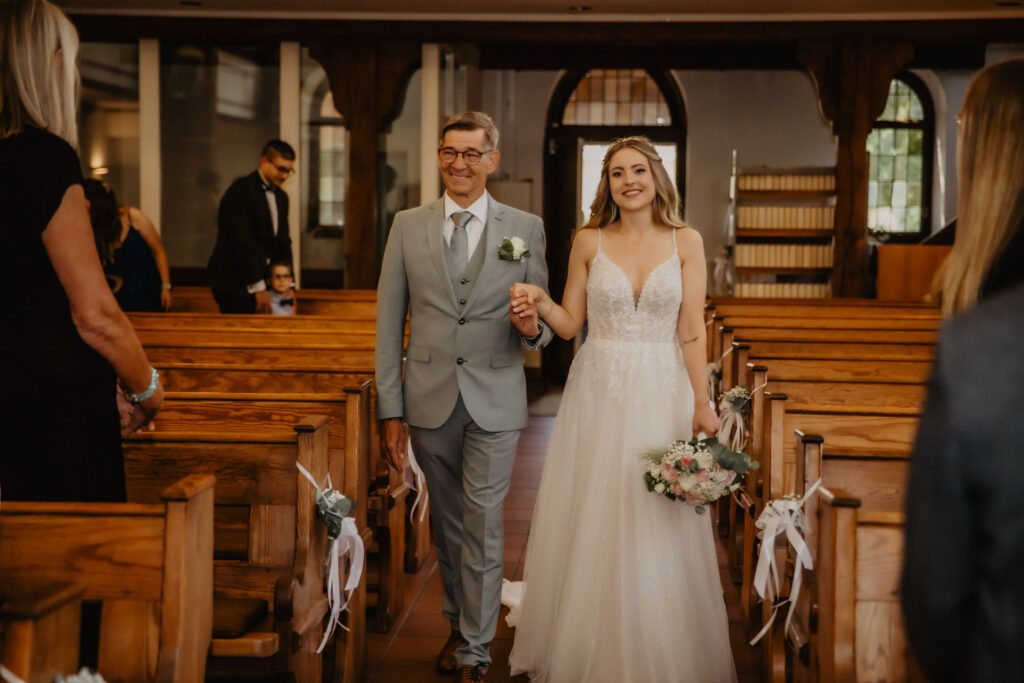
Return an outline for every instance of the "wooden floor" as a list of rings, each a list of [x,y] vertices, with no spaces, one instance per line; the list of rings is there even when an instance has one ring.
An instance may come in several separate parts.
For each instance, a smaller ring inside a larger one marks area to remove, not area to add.
[[[434,669],[434,660],[449,634],[449,625],[441,613],[442,587],[436,559],[432,554],[416,575],[406,575],[404,610],[389,633],[368,635],[367,680],[371,683],[406,683],[451,682],[455,677],[439,675]],[[517,580],[521,578],[530,521],[539,484],[544,458],[554,419],[549,417],[531,417],[529,425],[521,437],[510,489],[504,508],[505,534],[505,576]],[[739,598],[737,588],[728,580],[724,548],[719,541],[718,554],[730,623],[730,636],[740,683],[754,683],[761,680],[758,673],[759,651],[747,645],[743,627],[739,620]],[[518,682],[529,683],[526,676],[511,677],[507,661],[514,633],[503,621],[507,609],[503,609],[491,651],[493,663],[487,677],[489,683]]]

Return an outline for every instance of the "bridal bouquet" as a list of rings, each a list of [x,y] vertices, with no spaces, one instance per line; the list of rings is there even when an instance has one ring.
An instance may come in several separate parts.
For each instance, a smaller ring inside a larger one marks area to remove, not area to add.
[[[703,514],[706,510],[705,505],[739,488],[739,480],[751,469],[757,469],[759,465],[745,453],[733,451],[713,437],[703,438],[696,437],[688,441],[676,441],[664,449],[654,449],[642,455],[646,466],[644,477],[648,490],[673,500],[682,500],[694,507],[696,512]]]

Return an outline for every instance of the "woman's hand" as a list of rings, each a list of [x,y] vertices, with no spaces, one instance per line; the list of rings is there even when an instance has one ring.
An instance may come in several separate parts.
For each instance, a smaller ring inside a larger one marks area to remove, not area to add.
[[[694,436],[703,433],[710,437],[717,434],[720,426],[718,416],[706,401],[702,401],[698,400],[695,406],[692,427]]]
[[[172,303],[172,295],[171,290],[167,289],[162,289],[160,296],[162,309],[166,311],[170,310]]]
[[[511,287],[510,292],[511,305],[513,313],[518,313],[532,305],[536,305],[539,313],[543,318],[550,309],[551,300],[543,289],[535,285],[517,282]]]
[[[128,397],[126,389],[120,381],[117,387],[117,403],[120,419],[122,438],[142,430],[144,426],[147,430],[152,431],[156,428],[152,420],[161,407],[164,397],[164,391],[162,383],[158,381],[156,391],[147,400],[137,404],[131,402]]]

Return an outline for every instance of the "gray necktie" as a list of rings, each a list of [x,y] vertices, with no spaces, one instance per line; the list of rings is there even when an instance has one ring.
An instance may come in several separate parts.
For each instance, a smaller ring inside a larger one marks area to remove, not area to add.
[[[461,211],[453,214],[454,230],[451,236],[449,248],[450,246],[452,261],[458,271],[455,275],[461,276],[468,262],[468,234],[466,228],[473,216],[472,212],[466,211]]]

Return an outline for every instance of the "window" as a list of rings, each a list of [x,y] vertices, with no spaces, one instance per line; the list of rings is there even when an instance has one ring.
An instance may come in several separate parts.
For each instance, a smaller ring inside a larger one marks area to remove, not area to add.
[[[885,108],[868,137],[867,148],[869,155],[868,229],[870,233],[884,240],[916,240],[930,231],[929,215],[931,196],[932,158],[934,146],[934,112],[928,92],[921,80],[908,72],[900,72],[891,84]]]
[[[562,125],[647,126],[671,126],[672,122],[668,105],[658,85],[645,70],[594,69],[587,73],[573,91],[564,110]]]

